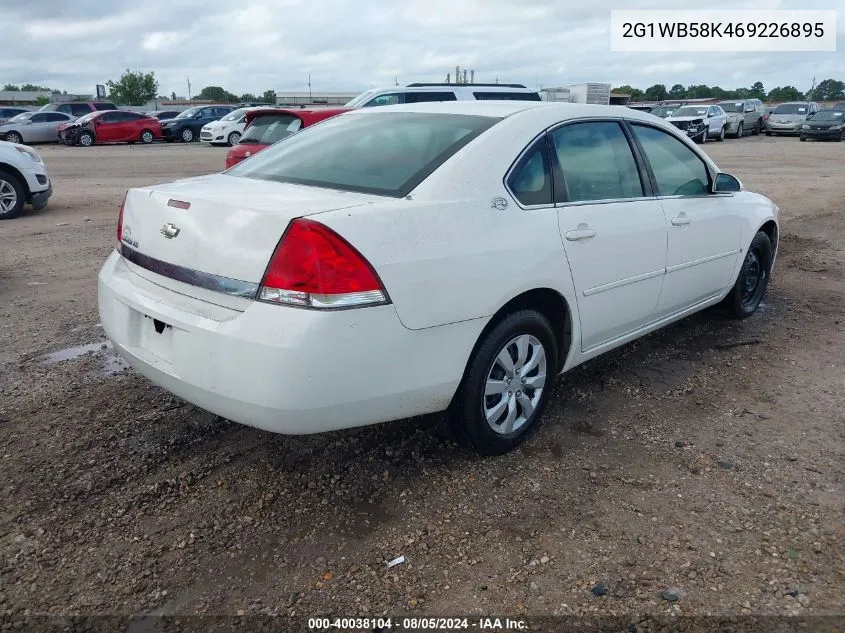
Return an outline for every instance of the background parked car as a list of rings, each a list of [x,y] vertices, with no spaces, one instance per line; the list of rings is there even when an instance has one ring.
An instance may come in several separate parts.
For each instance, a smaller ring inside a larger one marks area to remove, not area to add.
[[[820,108],[816,102],[794,102],[782,103],[775,108],[765,123],[765,134],[770,137],[773,134],[798,134],[802,126],[810,114],[815,114]]]
[[[128,142],[132,143],[139,142],[147,144],[161,138],[161,124],[158,119],[137,113],[117,110],[113,111],[94,112],[60,128],[58,134],[60,142],[72,145],[90,146],[96,144]]]
[[[845,109],[841,110],[830,110],[822,110],[808,117],[806,121],[801,127],[799,134],[800,141],[806,141],[807,139],[822,140],[828,140],[843,141],[843,124],[845,124]]]
[[[92,112],[106,110],[118,110],[117,106],[111,102],[98,101],[94,102],[84,102],[54,103],[46,104],[38,110],[44,112],[51,111],[60,112],[71,115],[74,117],[80,117]]]
[[[27,202],[37,210],[45,207],[52,193],[52,187],[47,170],[40,155],[29,148],[16,144],[0,141],[0,219],[10,219],[18,215]]]
[[[157,111],[151,111],[144,113],[148,116],[152,116],[162,121],[169,120],[175,118],[181,112],[177,110],[159,110]]]
[[[205,124],[215,121],[227,115],[236,109],[233,105],[207,105],[205,106],[196,106],[183,111],[174,118],[166,121],[162,125],[162,132],[164,140],[171,141],[191,142],[198,139],[202,128]]]
[[[58,127],[73,121],[74,117],[64,113],[35,111],[37,112],[25,112],[14,117],[5,123],[0,125],[0,139],[15,143],[25,143],[56,142]]]
[[[9,107],[0,107],[0,124],[4,123],[15,116],[31,111],[23,108]]]
[[[839,102],[835,104],[832,108],[834,110],[838,110],[845,111],[845,101],[841,102]]]
[[[206,124],[202,128],[200,134],[200,141],[206,143],[213,145],[235,145],[239,140],[246,126],[246,114],[255,108],[251,107],[243,107],[234,110],[228,114],[217,120]]]
[[[227,153],[225,165],[227,169],[252,155],[306,127],[349,110],[348,108],[333,108],[305,109],[264,108],[252,110],[246,114],[246,128],[238,144],[234,145]]]
[[[716,104],[727,114],[727,127],[726,131],[728,134],[738,138],[749,132],[753,135],[759,134],[763,129],[763,105],[761,101],[749,99],[743,100],[735,100],[723,101]]]
[[[490,100],[519,100],[542,101],[539,93],[531,90],[522,84],[481,84],[459,85],[440,83],[413,83],[406,86],[368,90],[346,103],[345,107],[354,108],[426,102]]]
[[[665,119],[672,115],[680,106],[676,105],[664,105],[662,106],[657,106],[649,110],[649,113],[659,117]]]
[[[709,138],[714,138],[719,141],[724,140],[727,126],[727,116],[720,106],[713,105],[688,105],[677,108],[666,120],[685,132],[698,143],[704,143]]]

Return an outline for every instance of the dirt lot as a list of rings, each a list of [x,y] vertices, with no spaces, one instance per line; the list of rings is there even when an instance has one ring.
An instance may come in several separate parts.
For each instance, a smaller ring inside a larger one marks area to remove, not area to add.
[[[499,459],[478,459],[433,432],[437,419],[426,418],[313,437],[286,438],[228,423],[170,396],[120,365],[99,345],[104,339],[96,308],[96,274],[113,245],[118,207],[125,188],[220,170],[225,151],[195,146],[41,147],[56,193],[47,209],[0,224],[0,483],[5,501],[0,516],[0,613],[258,613],[308,615],[449,614],[845,614],[845,353],[845,177],[845,143],[800,143],[795,139],[755,137],[705,146],[720,165],[777,202],[783,217],[781,248],[766,304],[757,316],[739,324],[707,311],[586,365],[561,380],[544,423],[522,449]],[[97,352],[48,363],[45,354],[91,343]],[[401,555],[407,562],[388,570],[384,561]]]

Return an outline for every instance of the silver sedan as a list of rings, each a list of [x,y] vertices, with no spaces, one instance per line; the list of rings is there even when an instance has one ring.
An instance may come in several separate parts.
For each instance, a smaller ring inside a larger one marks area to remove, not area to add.
[[[73,116],[59,112],[42,112],[38,111],[19,114],[0,126],[0,140],[21,144],[22,143],[57,142],[57,127],[62,124],[74,120]]]

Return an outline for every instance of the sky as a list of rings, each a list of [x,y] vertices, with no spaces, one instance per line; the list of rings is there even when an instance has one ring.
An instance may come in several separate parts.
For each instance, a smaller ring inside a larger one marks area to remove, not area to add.
[[[476,82],[518,82],[534,88],[585,82],[628,84],[644,89],[653,84],[706,84],[731,89],[762,81],[766,89],[790,84],[805,92],[815,77],[845,80],[845,10],[838,10],[836,53],[626,53],[610,52],[610,9],[833,9],[841,1],[803,0],[797,8],[794,2],[665,0],[657,3],[637,0],[544,0],[269,0],[0,0],[4,25],[15,24],[14,34],[4,26],[2,40],[10,40],[0,57],[0,84],[34,83],[74,93],[94,94],[96,84],[117,79],[125,69],[156,72],[160,94],[186,95],[189,76],[193,95],[206,85],[219,85],[236,94],[306,90],[309,72],[313,91],[358,92],[368,88],[421,81],[443,81],[456,65],[475,70]]]

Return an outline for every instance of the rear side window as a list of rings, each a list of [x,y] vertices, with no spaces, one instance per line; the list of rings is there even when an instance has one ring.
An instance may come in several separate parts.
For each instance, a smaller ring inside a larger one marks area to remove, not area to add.
[[[548,205],[552,204],[552,179],[547,144],[544,136],[532,145],[515,166],[507,180],[508,187],[516,199],[525,206]]]
[[[249,143],[269,145],[285,138],[298,131],[302,126],[302,121],[294,115],[267,115],[255,117],[240,139],[240,143]]]
[[[563,186],[566,201],[611,200],[643,197],[643,188],[638,169],[630,146],[619,124],[612,121],[573,124],[559,128],[551,134],[555,154],[563,174]]]
[[[94,104],[95,110],[115,110],[118,108],[114,104],[106,102],[99,102]]]
[[[68,117],[66,115],[59,113],[47,113],[46,117],[46,121],[51,122],[63,122],[68,120]]]
[[[131,112],[123,112],[121,115],[121,120],[126,121],[136,121],[146,117],[142,115],[137,113]]]
[[[234,167],[226,173],[238,176],[396,197],[404,197],[454,154],[497,122],[500,118],[466,115],[398,112],[380,116],[363,114],[339,116],[311,126]]]
[[[516,92],[497,91],[493,92],[472,92],[476,100],[506,100],[529,101],[542,101],[538,92]]]
[[[436,102],[449,101],[455,101],[458,99],[453,91],[446,91],[444,92],[417,92],[405,93],[404,98],[404,103]]]
[[[91,108],[86,104],[71,104],[70,109],[71,107],[71,114],[75,116],[83,116],[91,112]]]
[[[648,126],[634,125],[632,127],[650,165],[658,188],[658,195],[667,196],[683,195],[688,196],[709,195],[709,173],[705,164],[686,144],[668,133]]]

